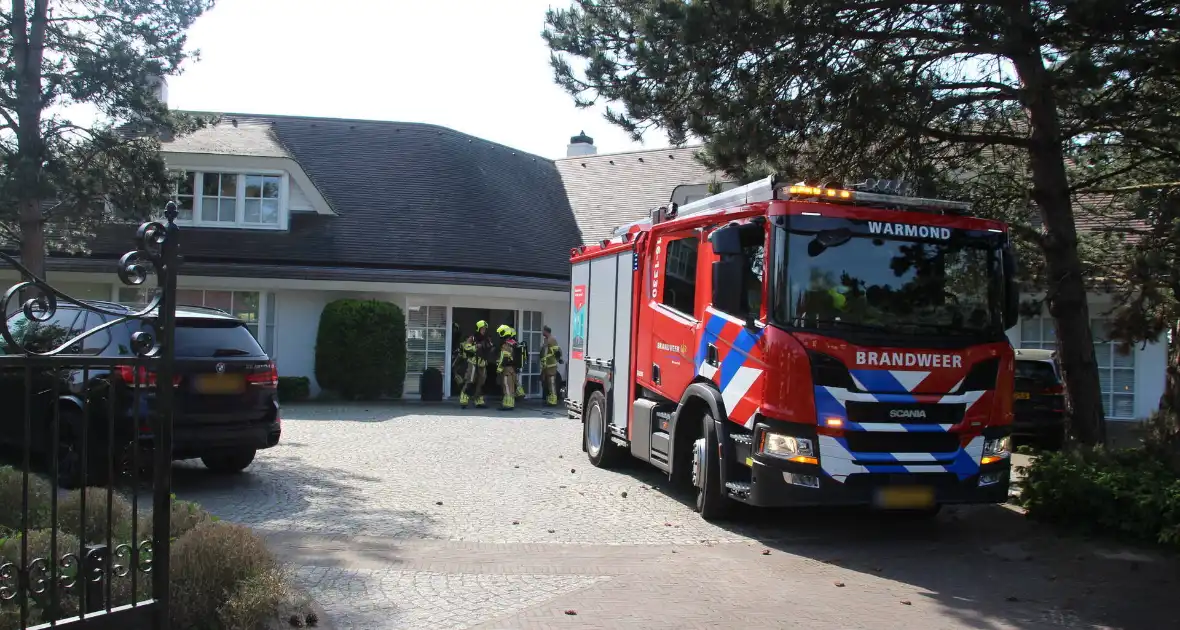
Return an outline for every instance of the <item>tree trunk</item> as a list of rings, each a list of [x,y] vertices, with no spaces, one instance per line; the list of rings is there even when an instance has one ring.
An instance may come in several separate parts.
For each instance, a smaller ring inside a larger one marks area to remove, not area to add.
[[[16,170],[22,263],[35,275],[43,279],[45,275],[45,255],[44,222],[41,207],[46,188],[42,178],[44,170],[45,146],[40,127],[44,106],[42,100],[42,72],[48,0],[34,0],[32,15],[28,15],[25,0],[14,0],[10,26],[15,70],[18,157]]]
[[[1048,278],[1047,301],[1049,311],[1055,322],[1059,358],[1067,390],[1072,432],[1081,443],[1089,445],[1104,443],[1106,438],[1103,406],[1089,317],[1086,286],[1078,253],[1076,229],[1064,160],[1059,118],[1052,86],[1038,51],[1030,51],[1027,55],[1013,56],[1013,62],[1023,83],[1023,103],[1029,115],[1030,131],[1030,163],[1033,181],[1032,196],[1040,211],[1045,231],[1043,243]]]

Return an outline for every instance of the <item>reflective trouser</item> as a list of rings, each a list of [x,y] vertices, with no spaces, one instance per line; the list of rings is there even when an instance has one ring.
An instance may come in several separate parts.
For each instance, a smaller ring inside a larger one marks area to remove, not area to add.
[[[469,362],[467,372],[465,378],[465,386],[460,395],[460,403],[462,407],[466,407],[469,403],[473,396],[476,407],[481,407],[486,406],[482,389],[486,379],[486,366],[476,366],[474,362]]]
[[[557,366],[543,368],[541,373],[542,379],[542,383],[545,393],[545,404],[552,406],[558,405],[557,378]]]
[[[504,367],[500,375],[503,392],[502,409],[514,409],[515,403],[516,393],[519,387],[516,377],[516,372],[514,367]]]

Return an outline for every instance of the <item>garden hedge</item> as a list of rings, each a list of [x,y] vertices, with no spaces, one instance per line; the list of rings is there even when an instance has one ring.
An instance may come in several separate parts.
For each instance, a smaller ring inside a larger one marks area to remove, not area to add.
[[[406,326],[404,313],[395,305],[384,301],[344,299],[332,302],[324,308],[320,320],[315,349],[315,376],[321,387],[337,393],[344,399],[375,399],[385,396],[399,398],[402,394],[406,370]]]
[[[306,401],[310,396],[310,379],[306,377],[279,377],[278,382],[278,394],[280,402],[284,403],[289,402],[299,402]]]

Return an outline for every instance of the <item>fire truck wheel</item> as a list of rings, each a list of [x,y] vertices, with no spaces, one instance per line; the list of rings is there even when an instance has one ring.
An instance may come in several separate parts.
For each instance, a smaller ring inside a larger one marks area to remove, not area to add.
[[[605,468],[610,468],[618,464],[622,454],[621,450],[610,438],[607,427],[609,421],[606,411],[607,407],[605,395],[600,391],[593,391],[589,397],[584,415],[584,444],[589,460],[594,467]]]
[[[703,419],[703,436],[694,442],[692,456],[692,480],[697,492],[696,497],[696,509],[706,521],[720,520],[727,517],[733,502],[723,494],[720,482],[721,463],[717,440],[713,427],[714,420],[710,414],[706,413]]]

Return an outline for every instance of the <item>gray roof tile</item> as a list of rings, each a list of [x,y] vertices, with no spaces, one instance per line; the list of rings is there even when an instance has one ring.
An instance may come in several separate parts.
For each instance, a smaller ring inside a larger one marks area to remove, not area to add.
[[[595,242],[609,236],[616,227],[645,217],[651,209],[668,204],[675,187],[686,184],[707,184],[717,177],[693,157],[701,149],[696,146],[573,157],[556,160],[556,165],[564,183],[567,196],[585,243]]]

